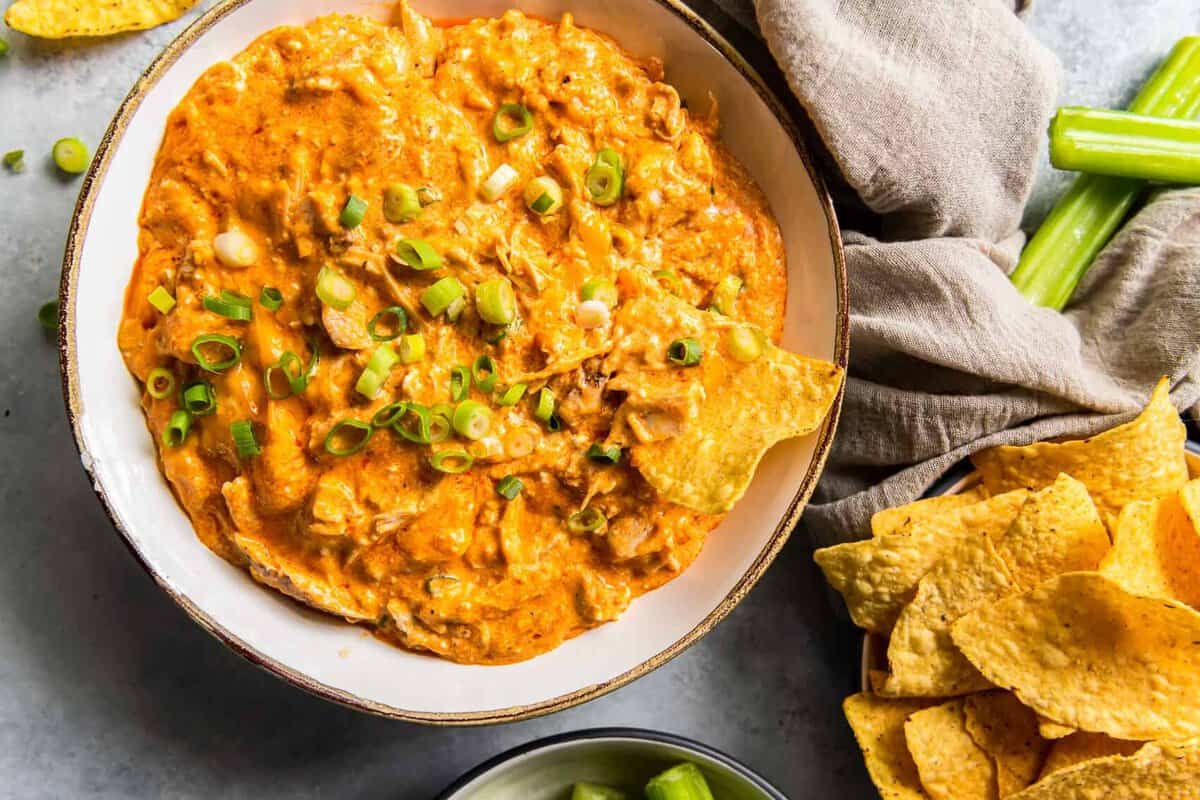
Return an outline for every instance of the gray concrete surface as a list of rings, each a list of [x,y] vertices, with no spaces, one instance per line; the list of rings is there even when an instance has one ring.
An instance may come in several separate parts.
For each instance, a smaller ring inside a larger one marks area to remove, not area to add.
[[[794,539],[747,601],[698,646],[650,676],[601,700],[544,719],[489,729],[436,730],[371,718],[309,697],[246,664],[193,625],[143,574],[113,532],[81,471],[64,419],[54,350],[33,319],[37,307],[56,292],[64,236],[79,184],[58,178],[48,160],[49,144],[62,135],[77,135],[93,145],[135,77],[188,20],[155,30],[94,43],[39,43],[1,29],[14,48],[0,64],[0,151],[25,147],[30,170],[23,175],[0,174],[0,541],[0,798],[251,797],[428,798],[462,771],[504,749],[547,734],[600,725],[644,726],[687,734],[726,750],[761,770],[793,798],[873,798],[838,706],[842,697],[856,687],[857,636],[833,616],[803,543]],[[1036,34],[1059,53],[1065,67],[1064,101],[1115,103],[1126,98],[1177,35],[1200,29],[1196,0],[1042,0],[1029,20]],[[1031,214],[1039,214],[1059,181],[1045,169]],[[749,0],[721,0],[738,20],[753,24]]]

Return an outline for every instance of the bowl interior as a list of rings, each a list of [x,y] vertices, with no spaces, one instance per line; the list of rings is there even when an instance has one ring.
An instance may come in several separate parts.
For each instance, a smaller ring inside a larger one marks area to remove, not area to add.
[[[202,624],[276,672],[318,693],[374,711],[424,721],[465,722],[511,719],[592,697],[660,663],[698,636],[733,606],[766,566],[793,520],[797,499],[808,498],[833,424],[807,438],[786,442],[767,455],[747,496],[710,539],[699,561],[678,579],[634,603],[623,619],[590,632],[533,661],[502,667],[463,666],[397,650],[342,622],[309,611],[255,584],[202,546],[160,474],[135,389],[115,347],[123,293],[137,254],[137,217],[167,115],[206,67],[234,55],[269,28],[337,11],[389,17],[391,4],[374,0],[234,0],[216,7],[180,39],[137,88],[99,153],[68,250],[64,286],[68,323],[63,338],[70,404],[83,461],[120,530],[157,579]],[[784,346],[844,364],[845,303],[837,233],[791,135],[752,83],[665,0],[531,0],[514,5],[549,19],[571,11],[579,22],[610,34],[635,56],[663,58],[669,79],[696,108],[716,97],[724,122],[724,140],[763,188],[782,227],[789,261],[789,294]],[[515,4],[499,0],[414,0],[413,6],[434,17],[453,18],[498,14]]]

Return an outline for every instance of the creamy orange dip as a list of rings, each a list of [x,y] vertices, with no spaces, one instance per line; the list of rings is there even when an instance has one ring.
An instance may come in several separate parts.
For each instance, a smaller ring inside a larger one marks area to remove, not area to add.
[[[144,201],[137,260],[118,340],[129,370],[147,387],[142,400],[167,479],[207,547],[263,582],[317,608],[372,628],[389,642],[463,662],[502,663],[529,658],[620,614],[632,600],[686,570],[719,518],[665,501],[631,464],[626,447],[672,434],[681,421],[669,391],[648,407],[627,405],[631,382],[618,380],[631,336],[667,352],[656,315],[621,322],[627,303],[672,293],[698,309],[714,305],[778,339],[784,310],[785,270],[780,234],[761,193],[717,140],[715,113],[693,117],[654,61],[638,61],[602,35],[575,26],[568,15],[555,25],[511,12],[441,28],[402,7],[393,26],[354,16],[332,16],[266,33],[232,61],[209,68],[171,114]],[[447,277],[462,298],[442,309],[429,288]],[[265,286],[279,291],[280,305],[260,296]]]

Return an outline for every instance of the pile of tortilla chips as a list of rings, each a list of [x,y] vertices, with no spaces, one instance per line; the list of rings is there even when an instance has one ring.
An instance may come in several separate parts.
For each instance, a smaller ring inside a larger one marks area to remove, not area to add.
[[[1140,417],[1087,440],[990,449],[973,457],[981,483],[963,494],[923,500],[875,515],[871,539],[818,550],[815,557],[830,582],[842,593],[854,621],[878,637],[887,637],[887,668],[869,673],[870,690],[846,699],[844,709],[880,795],[888,800],[1066,800],[1070,798],[1200,798],[1200,579],[1200,480],[1189,481],[1184,427],[1170,401],[1164,379]]]
[[[32,36],[44,38],[61,38],[81,36],[104,36],[126,31],[147,29],[174,20],[196,4],[196,0],[78,0],[16,0],[5,12],[5,22],[10,28]]]

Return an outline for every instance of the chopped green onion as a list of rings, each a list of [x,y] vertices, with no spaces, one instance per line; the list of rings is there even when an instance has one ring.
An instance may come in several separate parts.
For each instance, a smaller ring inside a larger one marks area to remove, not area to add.
[[[451,369],[450,380],[450,396],[453,401],[458,402],[464,400],[468,396],[471,383],[471,369],[465,366],[456,366]]]
[[[390,345],[386,344],[381,344],[376,349],[370,358],[366,366],[367,370],[385,374],[398,362],[398,356]]]
[[[0,57],[7,56],[9,52],[10,46],[6,39],[0,38]]]
[[[71,174],[76,174],[84,172],[90,164],[90,155],[87,147],[79,138],[69,137],[58,140],[52,147],[52,156],[55,163],[62,171]]]
[[[497,344],[508,336],[509,326],[501,326],[486,324],[481,332],[485,342],[489,344]]]
[[[449,474],[459,474],[465,472],[472,466],[474,459],[467,451],[459,449],[449,449],[436,452],[430,459],[430,465],[437,471]]]
[[[544,423],[549,424],[553,418],[556,405],[556,398],[551,390],[543,387],[538,393],[534,413],[535,418]]]
[[[37,312],[37,319],[42,328],[48,331],[53,331],[57,329],[59,316],[59,302],[55,299],[42,305]]]
[[[555,213],[563,206],[563,193],[562,189],[555,179],[549,176],[540,176],[528,182],[524,189],[523,196],[527,206],[536,214],[544,216]]]
[[[420,444],[431,444],[431,412],[429,408],[423,405],[415,403],[408,403],[403,411],[392,426],[396,433],[408,441]],[[410,421],[410,415],[415,421],[415,425]]]
[[[219,297],[207,296],[203,299],[203,306],[208,310],[235,321],[249,321],[252,317],[252,302],[250,298],[239,293],[228,290],[223,290]]]
[[[601,302],[609,308],[613,308],[619,303],[619,296],[618,291],[614,283],[606,278],[592,277],[585,281],[581,289],[581,297],[582,301],[596,300]]]
[[[431,316],[436,317],[446,311],[454,301],[463,297],[467,290],[456,278],[446,277],[437,281],[422,292],[420,296],[420,301],[425,309]]]
[[[217,408],[216,394],[213,385],[209,381],[202,380],[190,382],[184,385],[181,396],[181,402],[185,410],[193,416],[204,416],[214,414]]]
[[[265,286],[260,290],[259,303],[269,311],[273,312],[278,310],[282,306],[283,298],[281,291],[275,287]]]
[[[337,310],[342,311],[349,307],[357,294],[357,290],[354,284],[339,272],[328,266],[323,266],[319,272],[316,285],[316,294],[323,303]]]
[[[302,393],[307,386],[307,378],[304,373],[304,365],[300,358],[293,351],[285,351],[277,362],[265,368],[263,378],[264,385],[268,395],[271,399],[282,400],[292,395]],[[277,372],[283,374],[288,390],[285,392],[276,390],[274,377]]]
[[[3,157],[3,165],[15,173],[19,173],[25,171],[24,150],[13,150],[5,153]]]
[[[344,228],[351,229],[355,228],[360,225],[365,217],[368,206],[368,202],[352,193],[348,198],[339,216],[339,222]]]
[[[730,329],[726,336],[726,344],[731,356],[736,360],[743,363],[749,363],[758,359],[764,352],[766,343],[764,335],[757,329],[751,326],[738,326]]]
[[[623,192],[624,184],[623,166],[620,155],[611,149],[605,148],[598,153],[595,161],[585,176],[585,185],[595,203],[602,206],[611,205],[619,200]]]
[[[517,383],[505,389],[495,401],[498,406],[513,406],[517,404],[524,395],[527,389],[527,384],[523,383]]]
[[[251,421],[247,420],[231,421],[230,429],[239,458],[245,458],[261,455],[261,449],[255,437]]]
[[[517,311],[516,298],[511,284],[506,278],[495,278],[480,283],[475,289],[475,301],[478,314],[485,322],[496,325],[508,325],[515,319]]]
[[[682,280],[675,272],[668,270],[657,270],[653,272],[653,276],[663,287],[668,292],[676,296],[681,296],[684,287]]]
[[[192,416],[186,411],[181,409],[173,412],[161,436],[163,444],[170,447],[177,447],[183,444],[190,430],[192,422]]]
[[[429,244],[425,241],[420,239],[400,239],[396,245],[396,256],[405,264],[416,271],[431,271],[441,268],[444,262],[439,253]]]
[[[492,202],[499,198],[512,184],[519,177],[516,170],[507,163],[503,163],[494,170],[481,187],[481,193],[485,200]]]
[[[503,143],[524,135],[533,129],[533,116],[530,110],[523,104],[507,103],[500,106],[493,119],[492,130],[494,138],[499,142]]]
[[[377,397],[388,376],[390,370],[398,360],[398,356],[390,345],[382,344],[373,353],[358,380],[355,388],[358,393],[369,399]]]
[[[474,383],[479,390],[485,393],[489,393],[496,387],[497,377],[494,361],[490,355],[484,353],[476,359],[472,366],[471,373]]]
[[[394,340],[403,333],[407,326],[407,314],[401,306],[392,306],[384,309],[374,315],[367,325],[367,331],[372,340],[384,342]],[[396,318],[390,330],[386,330],[381,333],[377,330],[379,323],[390,316]]]
[[[618,446],[604,446],[599,443],[593,443],[586,452],[586,455],[590,460],[598,462],[606,462],[610,464],[615,464],[620,461],[622,454],[622,449]]]
[[[700,769],[694,764],[685,762],[671,768],[651,779],[644,790],[646,800],[713,800],[713,795]]]
[[[371,423],[375,428],[384,428],[393,426],[396,423],[404,416],[408,408],[408,404],[402,401],[394,401],[383,406],[372,416]]]
[[[327,452],[336,456],[346,456],[354,454],[362,450],[367,444],[375,429],[368,423],[356,419],[348,418],[339,421],[332,427],[325,438],[324,447]]]
[[[725,275],[714,289],[710,305],[711,309],[725,316],[733,316],[735,309],[737,297],[743,289],[744,283],[741,278],[733,275]]]
[[[318,342],[315,338],[307,337],[305,338],[311,352],[310,360],[304,374],[303,381],[298,388],[294,383],[293,388],[296,393],[302,392],[315,375],[317,371],[320,361],[320,351]]]
[[[155,290],[150,293],[147,299],[154,308],[164,315],[170,312],[176,306],[176,301],[169,291],[162,286],[158,286]]]
[[[466,301],[465,297],[458,297],[453,300],[447,308],[445,314],[448,321],[455,324],[466,307]]]
[[[547,429],[552,432],[557,432],[562,429],[563,423],[561,416],[554,412],[546,423]]]
[[[452,420],[452,426],[457,433],[466,438],[473,440],[478,440],[490,431],[492,414],[490,410],[481,403],[468,399],[459,403],[455,410]]]
[[[570,800],[627,800],[627,796],[621,791],[602,785],[590,783],[578,783],[573,786]]]
[[[240,362],[242,355],[241,347],[236,339],[222,334],[202,334],[194,339],[190,349],[198,364],[204,370],[215,373],[221,372],[234,366]],[[203,353],[205,345],[216,345],[218,350],[224,349],[230,353],[224,360],[212,361]]]
[[[524,484],[520,479],[511,475],[507,475],[500,480],[495,487],[498,494],[508,500],[512,500],[524,490]]]
[[[175,377],[171,371],[162,367],[156,367],[149,372],[146,381],[146,388],[151,397],[155,399],[163,399],[171,395],[175,386]]]
[[[411,364],[419,361],[424,358],[426,348],[424,338],[419,332],[415,334],[407,335],[401,337],[398,345],[398,354],[400,362],[404,364]]]
[[[432,407],[430,421],[430,443],[437,443],[447,440],[453,431],[452,420],[455,408],[449,404],[439,404]]]
[[[436,187],[426,186],[422,186],[417,189],[417,196],[422,207],[428,206],[440,202],[443,198],[442,194]]]
[[[694,366],[700,363],[703,351],[699,342],[691,338],[676,339],[669,345],[667,353],[668,360],[679,366]]]
[[[1200,184],[1200,122],[1153,117],[1125,112],[1079,107],[1064,107],[1057,110],[1050,127],[1050,161],[1058,169],[1180,184]]]
[[[607,525],[607,517],[597,508],[589,506],[577,512],[572,513],[567,520],[567,526],[570,531],[578,533],[593,532],[600,530]]]
[[[388,185],[383,191],[383,214],[388,221],[394,223],[405,223],[411,221],[420,215],[422,206],[417,190],[405,183],[394,183]]]

